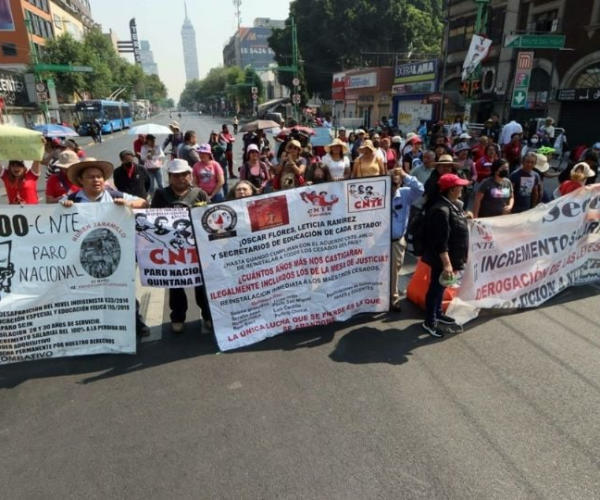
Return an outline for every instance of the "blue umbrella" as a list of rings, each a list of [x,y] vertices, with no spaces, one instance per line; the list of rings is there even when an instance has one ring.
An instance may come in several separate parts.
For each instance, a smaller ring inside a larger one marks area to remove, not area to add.
[[[32,128],[37,131],[42,133],[46,137],[76,137],[80,135],[74,130],[68,127],[63,126],[56,124],[46,124],[42,125],[37,125]]]

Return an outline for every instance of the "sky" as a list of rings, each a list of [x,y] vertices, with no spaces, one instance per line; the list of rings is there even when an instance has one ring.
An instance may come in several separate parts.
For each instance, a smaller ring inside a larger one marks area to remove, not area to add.
[[[136,17],[139,40],[149,40],[160,77],[167,87],[170,96],[177,102],[185,84],[185,74],[182,51],[181,30],[184,18],[184,0],[96,0],[90,0],[93,20],[102,25],[103,33],[112,29],[121,41],[130,40],[129,23],[131,18]],[[237,24],[233,0],[189,0],[187,4],[189,17],[196,31],[200,73],[202,79],[211,68],[223,65],[222,54],[223,47],[236,30]],[[268,17],[279,21],[288,18],[290,0],[242,0],[241,10],[242,18],[242,26],[251,26],[256,17]],[[129,61],[133,62],[133,55],[126,55]]]

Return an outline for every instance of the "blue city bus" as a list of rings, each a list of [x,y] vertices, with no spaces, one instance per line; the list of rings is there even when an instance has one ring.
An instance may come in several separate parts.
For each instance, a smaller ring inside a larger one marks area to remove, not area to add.
[[[79,135],[91,135],[91,130],[90,125],[96,120],[102,127],[102,133],[105,134],[131,127],[133,121],[132,116],[131,109],[128,103],[122,102],[102,100],[87,100],[76,103],[75,108],[79,121],[78,131]]]

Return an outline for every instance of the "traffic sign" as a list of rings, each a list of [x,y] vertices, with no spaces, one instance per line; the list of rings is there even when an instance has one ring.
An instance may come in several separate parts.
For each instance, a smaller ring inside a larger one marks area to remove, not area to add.
[[[506,48],[546,49],[559,49],[564,48],[566,37],[563,35],[506,35],[504,46]]]
[[[46,86],[44,83],[40,82],[38,83],[36,83],[36,91],[39,92],[43,92],[46,90]]]
[[[258,88],[256,87],[252,87],[251,89],[251,93],[254,94],[258,94]]]
[[[293,94],[292,98],[292,102],[295,104],[300,104],[301,102],[301,98],[300,94]]]
[[[292,82],[295,87],[298,87],[300,85],[300,81],[297,77],[293,79]]]
[[[515,89],[511,105],[512,108],[524,108],[526,103],[527,97],[527,93],[525,90]]]
[[[57,65],[51,64],[36,64],[33,66],[35,72],[49,71],[50,72],[93,72],[94,70],[92,67],[86,66]]]

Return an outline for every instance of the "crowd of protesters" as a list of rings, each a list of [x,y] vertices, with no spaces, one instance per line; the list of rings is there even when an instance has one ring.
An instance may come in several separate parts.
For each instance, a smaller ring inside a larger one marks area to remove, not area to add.
[[[551,146],[559,145],[561,154],[568,146],[564,131],[557,138],[553,119],[547,118],[540,130],[530,130],[526,141],[523,127],[513,119],[502,127],[496,114],[492,115],[476,138],[470,135],[468,128],[459,116],[449,128],[440,121],[429,126],[422,120],[417,129],[404,135],[385,119],[373,130],[333,128],[331,143],[320,148],[310,144],[311,128],[301,126],[291,127],[270,140],[262,129],[243,134],[243,161],[239,166],[234,165],[233,148],[236,138],[225,124],[200,143],[195,130],[182,131],[177,121],[170,124],[171,133],[160,146],[153,135],[138,136],[130,149],[119,154],[120,165],[115,169],[111,163],[87,157],[75,141],[44,140],[45,158],[30,165],[20,160],[11,160],[0,172],[10,204],[38,204],[37,184],[43,164],[47,167],[46,203],[62,203],[65,207],[88,202],[110,202],[135,208],[189,207],[339,180],[390,175],[392,179],[392,278],[389,307],[394,311],[401,311],[397,282],[406,250],[406,234],[412,221],[423,213],[426,247],[422,260],[431,267],[430,284],[426,299],[426,319],[422,327],[435,338],[444,336],[439,324],[451,325],[455,321],[442,313],[441,304],[444,290],[466,263],[468,243],[467,219],[503,216],[523,212],[596,181],[600,142],[582,152],[561,172],[551,170],[547,155],[556,152]],[[168,293],[173,331],[180,334],[184,330],[187,302],[184,289],[174,289]],[[212,322],[204,285],[195,289],[196,304],[200,307],[207,331],[212,331]],[[544,179],[559,177],[559,186],[552,194],[544,190]],[[150,332],[137,314],[138,333],[143,336]],[[230,189],[227,181],[240,178]],[[112,176],[114,187],[106,183]],[[166,170],[167,183],[162,182]]]

